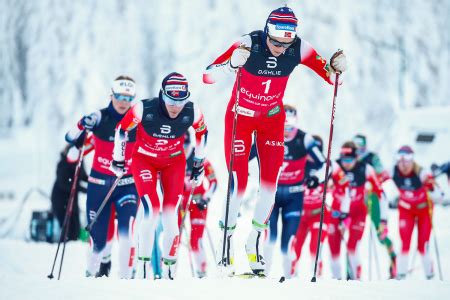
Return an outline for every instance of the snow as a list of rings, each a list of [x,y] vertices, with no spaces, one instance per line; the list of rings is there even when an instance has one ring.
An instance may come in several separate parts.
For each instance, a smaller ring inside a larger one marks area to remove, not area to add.
[[[307,299],[421,299],[441,299],[450,293],[450,283],[448,279],[450,268],[450,221],[448,217],[448,208],[436,207],[435,224],[445,282],[439,281],[436,267],[436,279],[429,281],[425,281],[419,257],[411,264],[412,274],[406,281],[388,280],[387,270],[388,258],[384,248],[377,244],[376,248],[380,262],[380,278],[377,277],[374,261],[372,265],[372,281],[369,281],[368,268],[368,225],[360,247],[360,251],[363,267],[362,282],[337,281],[330,278],[328,245],[324,246],[324,276],[315,283],[309,282],[312,275],[306,241],[299,268],[299,277],[278,284],[278,280],[281,275],[281,256],[275,251],[273,271],[270,279],[257,279],[249,280],[234,278],[221,278],[214,269],[213,257],[206,240],[205,244],[209,265],[209,277],[204,279],[195,279],[191,278],[186,246],[180,247],[178,277],[173,281],[163,281],[121,280],[117,278],[117,248],[113,246],[111,278],[84,278],[85,262],[88,245],[81,242],[67,242],[61,281],[47,279],[56,250],[56,244],[39,243],[27,241],[28,221],[32,210],[49,208],[45,198],[39,195],[33,195],[26,203],[20,215],[17,227],[9,238],[0,240],[0,287],[2,291],[2,299],[94,299],[101,298],[121,299],[125,297],[151,297],[151,299],[216,299],[245,298],[268,299],[301,297]],[[235,247],[236,267],[238,273],[249,271],[244,250],[245,240],[250,230],[251,211],[244,207],[235,236]],[[216,244],[219,232],[216,225],[220,203],[220,197],[216,197],[210,208],[207,225]],[[389,227],[397,250],[399,246],[397,212],[391,209]],[[0,202],[0,219],[11,214],[17,207]],[[414,233],[411,248],[411,262],[416,243],[416,233]],[[58,275],[59,259],[53,274]],[[435,256],[432,239],[430,252]]]

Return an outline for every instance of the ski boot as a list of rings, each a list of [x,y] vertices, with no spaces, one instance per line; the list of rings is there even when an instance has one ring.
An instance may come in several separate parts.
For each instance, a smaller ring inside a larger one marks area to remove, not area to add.
[[[225,243],[223,239],[224,238],[223,227],[221,227],[222,231],[220,233],[220,238],[218,246],[216,252],[216,260],[218,267],[219,272],[223,277],[227,276],[231,277],[235,274],[234,257],[234,248],[232,235],[235,227],[227,230],[227,237]],[[225,253],[223,253],[224,242],[225,244]]]
[[[255,275],[264,274],[266,267],[266,263],[264,259],[263,248],[264,248],[263,243],[263,232],[259,231],[254,228],[251,232],[248,238],[246,243],[245,248],[247,255],[248,260],[252,271]]]
[[[103,262],[100,264],[100,268],[97,274],[96,273],[96,277],[102,277],[104,276],[109,277],[110,272],[111,268],[111,261],[109,261],[105,263]]]

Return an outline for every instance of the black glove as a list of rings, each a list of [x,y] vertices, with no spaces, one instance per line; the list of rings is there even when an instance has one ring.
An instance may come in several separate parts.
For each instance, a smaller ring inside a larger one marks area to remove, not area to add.
[[[306,186],[310,189],[314,189],[318,187],[319,185],[319,180],[317,176],[310,176],[306,178]]]
[[[440,167],[435,163],[433,163],[430,168],[433,175],[434,177],[435,175],[435,177],[441,173]]]
[[[196,181],[198,185],[200,184],[203,178],[204,168],[204,161],[205,160],[201,159],[194,158],[193,166],[191,175],[190,179]]]
[[[96,124],[97,120],[95,116],[96,115],[89,115],[83,117],[80,122],[81,125],[85,130],[90,131],[93,129]]]
[[[210,201],[209,199],[205,199],[201,198],[196,200],[194,199],[193,201],[196,206],[202,211],[207,209],[209,201]]]
[[[339,218],[341,222],[345,220],[349,215],[348,213],[340,212],[339,217],[337,218]]]

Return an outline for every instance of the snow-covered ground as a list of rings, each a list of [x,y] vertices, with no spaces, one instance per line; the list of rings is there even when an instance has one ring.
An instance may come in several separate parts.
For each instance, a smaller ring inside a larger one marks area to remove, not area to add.
[[[122,299],[130,297],[157,299],[275,299],[279,298],[330,299],[444,299],[450,295],[450,283],[447,278],[450,274],[450,228],[449,209],[440,207],[436,209],[435,224],[445,281],[441,282],[437,277],[430,281],[425,281],[419,257],[411,264],[412,274],[406,281],[387,280],[387,256],[383,248],[377,244],[377,251],[380,262],[380,278],[378,278],[375,263],[372,261],[372,281],[369,281],[368,266],[368,229],[361,243],[361,255],[363,266],[362,282],[337,281],[330,279],[328,259],[328,246],[324,247],[324,276],[316,283],[310,283],[311,275],[309,254],[305,247],[300,262],[298,278],[278,283],[281,272],[281,256],[275,252],[273,270],[270,279],[257,279],[249,280],[233,278],[220,278],[214,269],[213,258],[207,240],[205,244],[209,263],[209,277],[201,280],[191,278],[187,248],[181,247],[180,252],[178,276],[175,281],[163,281],[121,280],[117,278],[116,248],[113,246],[112,274],[110,278],[93,279],[84,277],[87,244],[80,242],[71,242],[67,244],[62,274],[60,281],[47,279],[53,260],[56,249],[56,244],[39,243],[27,241],[29,220],[32,210],[43,210],[49,207],[49,201],[36,192],[25,204],[16,222],[18,226],[4,239],[0,239],[0,281],[1,299],[95,299],[99,298]],[[250,212],[244,206],[235,237],[237,272],[249,271],[244,250],[244,243],[250,228]],[[208,221],[208,226],[215,244],[219,233],[217,225],[220,195],[211,206]],[[397,229],[397,214],[395,210],[390,210],[390,233],[394,240],[396,248],[400,245]],[[16,209],[16,205],[9,202],[0,202],[0,220]],[[431,248],[433,258],[435,256],[432,239]],[[417,243],[413,237],[412,248]],[[58,266],[53,274],[57,274]]]

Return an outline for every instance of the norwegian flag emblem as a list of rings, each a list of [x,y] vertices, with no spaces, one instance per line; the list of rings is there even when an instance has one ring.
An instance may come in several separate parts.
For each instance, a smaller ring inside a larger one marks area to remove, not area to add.
[[[179,95],[179,91],[171,91],[171,95],[174,97],[178,97]]]
[[[284,36],[289,38],[293,35],[292,34],[291,32],[285,32]]]

